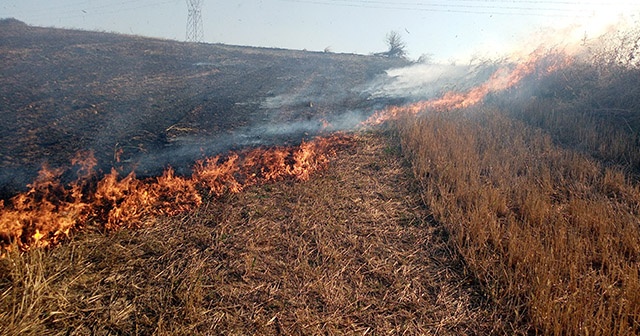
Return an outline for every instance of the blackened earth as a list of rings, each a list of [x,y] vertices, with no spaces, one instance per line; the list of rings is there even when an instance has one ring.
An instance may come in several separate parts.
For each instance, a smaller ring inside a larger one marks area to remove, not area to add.
[[[406,60],[372,56],[233,46],[217,44],[199,44],[106,33],[34,27],[12,19],[0,20],[0,114],[0,197],[5,198],[26,189],[44,163],[52,167],[66,167],[78,152],[92,151],[97,159],[99,172],[108,172],[113,166],[124,174],[134,170],[140,177],[157,175],[169,166],[186,175],[195,161],[203,157],[254,146],[295,145],[320,133],[353,128],[375,110],[398,102],[372,96],[367,89],[370,82],[384,75],[386,69],[408,65]]]

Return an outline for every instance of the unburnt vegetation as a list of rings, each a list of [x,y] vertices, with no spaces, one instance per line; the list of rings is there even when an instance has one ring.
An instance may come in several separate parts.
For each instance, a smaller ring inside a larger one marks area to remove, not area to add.
[[[640,72],[636,64],[619,61],[617,48],[610,53],[588,53],[568,67],[493,97],[482,106],[442,113],[426,111],[418,118],[408,117],[399,122],[403,148],[410,158],[425,203],[435,220],[445,225],[457,250],[495,303],[511,311],[512,322],[529,326],[531,332],[560,335],[631,335],[640,333],[640,187],[638,183],[640,143]],[[637,47],[627,54],[633,60],[639,51]]]
[[[638,275],[640,244],[639,211],[640,191],[619,168],[605,168],[598,162],[585,156],[554,145],[550,137],[517,121],[510,120],[495,111],[480,110],[476,116],[430,116],[407,122],[403,127],[403,144],[412,157],[415,172],[422,186],[423,199],[436,220],[445,224],[457,249],[482,283],[485,290],[499,305],[510,307],[518,323],[528,323],[546,333],[565,334],[633,334],[639,332],[640,286]]]

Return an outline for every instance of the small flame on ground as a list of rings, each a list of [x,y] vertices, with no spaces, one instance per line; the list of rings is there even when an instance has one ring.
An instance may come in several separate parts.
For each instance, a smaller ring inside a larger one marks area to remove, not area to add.
[[[533,74],[543,75],[554,72],[568,65],[572,62],[572,58],[567,55],[546,55],[542,49],[538,49],[529,55],[529,57],[526,61],[518,63],[511,69],[504,67],[497,70],[488,80],[466,92],[460,92],[450,91],[445,93],[442,97],[434,99],[420,101],[402,106],[391,106],[381,110],[377,111],[370,117],[361,124],[365,126],[372,126],[381,124],[389,120],[394,120],[405,114],[414,115],[426,110],[444,111],[464,108],[472,106],[482,102],[489,93],[502,91],[517,86],[524,78]]]
[[[92,153],[82,153],[72,160],[72,165],[78,167],[76,180],[65,186],[60,181],[63,170],[43,167],[38,177],[29,187],[29,191],[17,195],[10,200],[9,205],[0,200],[0,253],[10,250],[14,241],[20,250],[54,245],[68,237],[71,232],[90,224],[101,230],[141,227],[158,216],[173,216],[193,210],[201,205],[203,192],[218,196],[228,193],[237,193],[253,185],[289,178],[306,181],[314,171],[325,168],[337,148],[349,143],[349,136],[336,134],[328,137],[320,137],[295,147],[259,148],[238,153],[232,153],[225,157],[219,156],[204,159],[197,162],[190,177],[176,176],[174,170],[168,167],[161,176],[155,178],[139,179],[132,173],[122,179],[114,168],[97,182],[94,167],[98,164]]]

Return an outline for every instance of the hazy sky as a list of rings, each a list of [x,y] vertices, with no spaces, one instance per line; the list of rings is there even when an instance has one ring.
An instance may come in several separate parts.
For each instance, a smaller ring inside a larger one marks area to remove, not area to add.
[[[406,43],[410,58],[416,59],[422,54],[432,54],[439,60],[463,59],[472,55],[489,56],[493,53],[510,51],[514,44],[529,43],[530,35],[546,27],[564,27],[570,25],[580,34],[593,34],[607,22],[612,22],[622,15],[635,22],[640,18],[640,0],[589,0],[583,1],[561,0],[313,0],[227,0],[223,1],[203,0],[202,14],[205,42],[297,49],[322,50],[328,47],[333,51],[367,54],[386,50],[384,35],[393,30],[399,32]],[[32,25],[109,31],[179,40],[185,40],[188,11],[186,0],[0,0],[0,18],[13,17]]]

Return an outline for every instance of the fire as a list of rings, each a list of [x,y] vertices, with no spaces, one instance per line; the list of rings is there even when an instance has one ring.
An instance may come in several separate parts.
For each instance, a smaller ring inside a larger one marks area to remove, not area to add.
[[[228,193],[237,193],[253,185],[289,178],[306,181],[313,172],[325,167],[337,147],[348,143],[348,136],[339,135],[320,137],[295,147],[260,148],[203,159],[195,163],[192,175],[188,177],[176,176],[174,170],[169,167],[160,177],[139,179],[133,173],[121,178],[115,168],[98,181],[94,168],[97,162],[92,153],[80,153],[72,162],[72,166],[78,168],[76,181],[64,186],[60,181],[63,170],[43,167],[38,177],[29,187],[29,191],[17,195],[7,204],[0,200],[0,253],[10,248],[14,242],[22,250],[53,245],[68,237],[70,233],[89,225],[108,231],[124,227],[131,228],[143,226],[159,216],[173,216],[193,210],[201,205],[203,194],[218,196]],[[443,111],[468,107],[480,103],[490,93],[508,89],[517,85],[524,78],[533,74],[543,74],[555,71],[567,65],[572,60],[568,57],[549,57],[536,50],[527,60],[512,67],[504,67],[498,70],[485,82],[465,92],[448,92],[438,99],[420,101],[404,106],[392,106],[374,113],[363,125],[377,125],[405,114],[415,115],[426,110]],[[119,162],[122,150],[115,150],[114,159]]]
[[[404,106],[393,106],[377,111],[369,118],[363,122],[363,125],[371,126],[380,124],[386,121],[396,119],[403,114],[415,115],[428,109],[439,111],[443,111],[464,108],[475,105],[483,101],[489,93],[502,91],[517,86],[524,78],[533,74],[541,75],[551,73],[569,65],[572,61],[571,57],[567,55],[546,55],[542,49],[538,49],[530,54],[526,61],[518,63],[511,69],[507,67],[503,67],[499,69],[485,82],[473,88],[466,92],[459,92],[451,91],[447,92],[440,98],[415,102]]]
[[[333,148],[337,145],[344,144],[347,139],[345,136],[335,135],[327,138],[318,138],[314,141],[301,143],[299,147],[291,147],[268,149],[259,148],[240,154],[234,153],[223,160],[218,156],[199,161],[196,164],[192,178],[198,185],[206,187],[209,192],[218,196],[227,192],[238,193],[247,187],[266,182],[274,181],[289,177],[301,180],[308,180],[310,175],[328,164],[328,154],[333,152]]]
[[[9,205],[0,200],[0,252],[10,249],[14,241],[21,250],[54,245],[68,237],[70,233],[89,225],[108,231],[124,227],[129,228],[141,227],[159,216],[173,216],[193,210],[201,205],[203,194],[208,193],[215,196],[239,192],[250,186],[288,178],[306,181],[313,172],[325,168],[337,147],[348,144],[349,136],[337,134],[327,137],[320,137],[296,147],[259,148],[238,153],[208,158],[196,162],[192,175],[188,177],[176,176],[175,171],[168,167],[160,177],[137,179],[134,172],[122,178],[114,168],[98,181],[94,168],[97,162],[92,153],[81,153],[72,162],[72,166],[77,168],[77,179],[65,186],[60,181],[63,169],[42,168],[37,179],[29,187],[29,191],[17,195],[10,200]]]
[[[118,174],[114,169],[100,181],[93,196],[92,209],[92,218],[102,219],[102,224],[107,231],[123,227],[139,227],[144,225],[144,220],[159,215],[173,216],[196,208],[201,205],[202,199],[193,181],[182,177],[175,176],[173,169],[169,168],[164,171],[163,175],[155,179],[138,180],[133,172],[122,179],[118,179]]]

